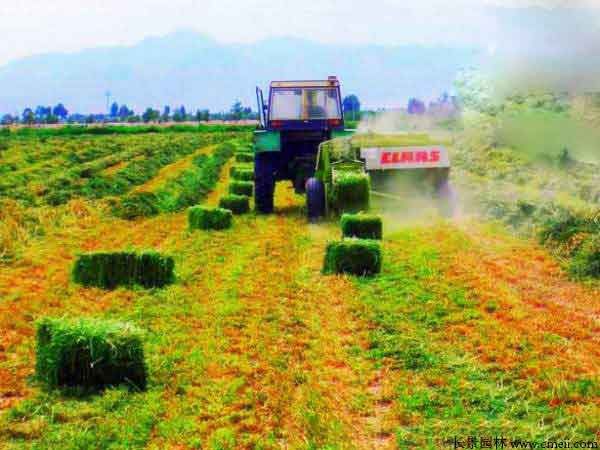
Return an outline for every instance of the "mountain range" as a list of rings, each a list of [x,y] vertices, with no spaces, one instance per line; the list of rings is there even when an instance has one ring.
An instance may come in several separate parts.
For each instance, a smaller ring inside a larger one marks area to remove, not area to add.
[[[236,98],[255,108],[255,85],[266,88],[271,79],[320,79],[335,74],[341,79],[344,95],[355,93],[365,107],[373,108],[405,106],[409,96],[431,99],[451,89],[457,70],[474,65],[483,52],[478,48],[430,47],[415,45],[400,46],[324,44],[298,38],[273,38],[253,43],[225,44],[193,31],[181,31],[160,37],[150,37],[133,46],[97,48],[69,54],[43,54],[14,61],[0,68],[0,113],[17,113],[28,107],[64,103],[71,112],[106,112],[106,91],[111,93],[110,99],[139,111],[148,106],[160,108],[164,105],[185,105],[187,109],[208,108],[212,111],[227,110]]]

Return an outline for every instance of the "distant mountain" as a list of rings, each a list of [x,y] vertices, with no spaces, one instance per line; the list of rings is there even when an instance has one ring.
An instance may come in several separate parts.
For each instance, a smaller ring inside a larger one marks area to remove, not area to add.
[[[133,47],[97,48],[71,54],[49,54],[21,59],[0,68],[0,113],[21,111],[25,107],[63,102],[71,112],[103,112],[106,108],[105,91],[111,91],[112,99],[140,111],[145,106],[184,105],[189,109],[209,108],[213,111],[227,109],[237,97],[254,108],[254,89],[257,84],[265,87],[271,79],[317,79],[336,74],[341,79],[344,94],[354,93],[369,107],[391,107],[405,105],[408,96],[417,96],[429,99],[452,87],[452,82],[457,71],[476,62],[480,55],[478,49],[410,46],[389,47],[374,45],[328,45],[292,38],[271,39],[249,44],[222,44],[195,32],[183,31],[164,36],[148,38]]]

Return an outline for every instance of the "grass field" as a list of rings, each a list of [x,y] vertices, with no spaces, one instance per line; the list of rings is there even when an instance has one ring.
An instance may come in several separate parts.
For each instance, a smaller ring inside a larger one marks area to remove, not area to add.
[[[0,213],[5,239],[0,281],[0,449],[68,449],[340,449],[453,448],[455,439],[504,437],[508,439],[597,441],[600,430],[600,290],[597,284],[574,281],[550,252],[531,237],[516,237],[504,226],[467,219],[448,222],[426,213],[415,219],[399,219],[397,214],[384,215],[383,271],[373,278],[321,275],[326,244],[342,235],[336,221],[309,226],[304,213],[304,199],[294,194],[290,184],[277,185],[275,216],[236,215],[231,229],[220,231],[188,231],[186,210],[127,221],[112,215],[108,199],[86,195],[84,190],[70,189],[71,197],[57,206],[48,205],[32,186],[58,175],[61,166],[91,147],[90,157],[68,167],[73,169],[117,154],[97,177],[115,177],[140,157],[157,161],[146,174],[109,195],[118,200],[136,190],[155,192],[172,183],[200,156],[211,156],[225,140],[247,145],[249,133],[217,131],[210,137],[187,132],[84,137],[19,137],[0,155],[2,164],[14,164],[16,172],[29,174],[0,192],[4,206]],[[84,397],[72,391],[47,391],[33,379],[35,364],[35,321],[44,317],[97,318],[131,322],[143,331],[149,376],[146,392],[117,387]],[[81,287],[71,281],[71,268],[78,253],[105,250],[139,250],[154,249],[175,257],[176,282],[163,289],[122,288],[112,291]],[[220,197],[227,194],[233,158],[219,167],[220,179],[198,203],[217,207]],[[157,157],[157,149],[176,147],[180,150],[166,161]]]

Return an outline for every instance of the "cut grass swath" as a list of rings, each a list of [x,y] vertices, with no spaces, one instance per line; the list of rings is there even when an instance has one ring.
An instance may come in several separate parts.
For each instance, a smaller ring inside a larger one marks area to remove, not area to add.
[[[227,142],[218,146],[212,155],[200,155],[194,159],[192,168],[185,170],[177,177],[169,181],[155,192],[141,193],[128,194],[114,209],[114,213],[118,216],[127,219],[132,219],[138,217],[148,217],[162,213],[179,211],[198,203],[212,190],[218,181],[221,169],[226,162],[230,159],[236,149],[233,142]]]
[[[141,217],[150,217],[159,214],[158,203],[158,198],[153,192],[138,192],[124,197],[121,202],[116,204],[113,209],[113,213],[118,217],[128,220],[132,220]]]

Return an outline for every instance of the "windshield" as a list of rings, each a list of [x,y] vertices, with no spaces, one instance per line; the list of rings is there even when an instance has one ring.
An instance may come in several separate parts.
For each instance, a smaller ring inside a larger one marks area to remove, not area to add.
[[[273,89],[270,110],[270,120],[297,120],[320,119],[341,119],[340,105],[338,95],[338,90],[335,88],[279,88]]]

